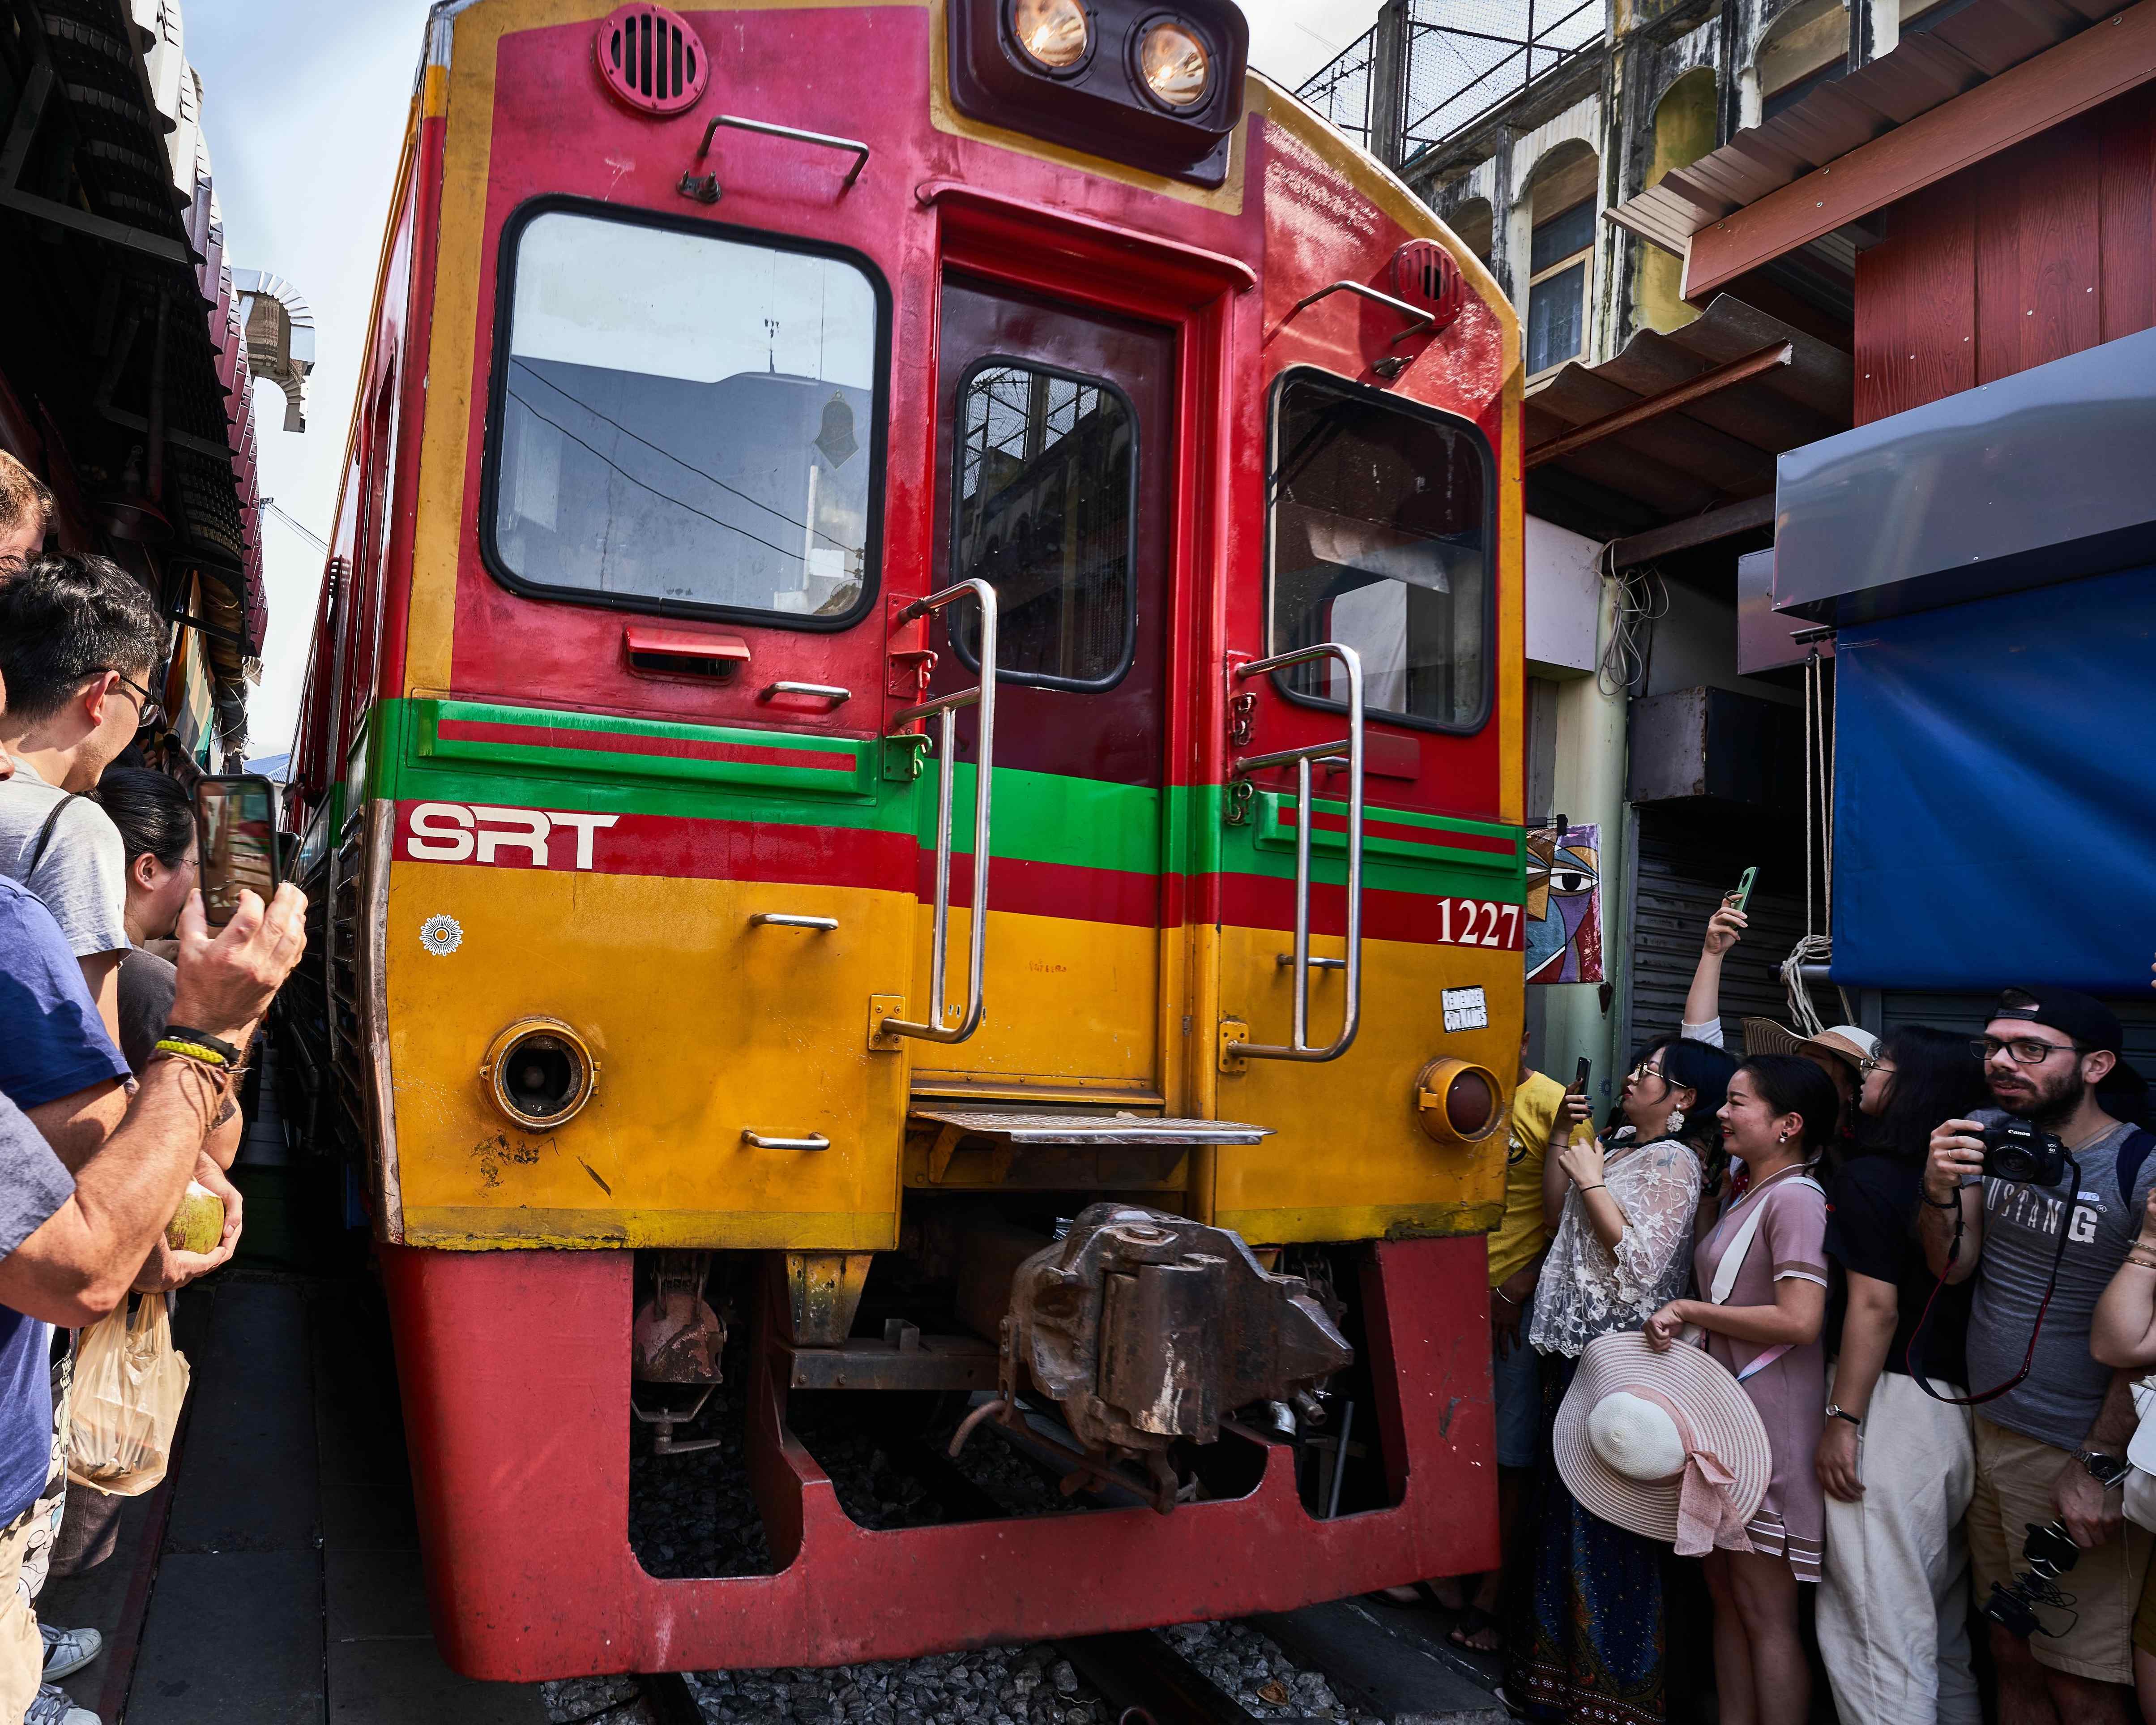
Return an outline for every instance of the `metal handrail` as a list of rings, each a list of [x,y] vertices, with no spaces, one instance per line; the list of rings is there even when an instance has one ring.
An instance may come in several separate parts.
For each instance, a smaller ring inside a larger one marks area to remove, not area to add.
[[[985,580],[973,578],[932,594],[906,607],[894,620],[901,624],[942,609],[969,594],[979,603],[981,615],[978,685],[904,710],[894,719],[894,729],[934,715],[939,721],[935,746],[939,758],[938,803],[929,994],[932,1017],[926,1022],[886,1017],[877,1027],[880,1032],[952,1044],[969,1038],[982,1022],[989,872],[998,617],[996,594]],[[957,1025],[944,1024],[953,816],[957,710],[965,706],[978,706],[979,714],[973,849],[973,884],[966,1001]]]
[[[1348,678],[1348,737],[1345,739],[1235,760],[1228,775],[1231,782],[1268,768],[1294,763],[1297,779],[1294,947],[1291,958],[1294,992],[1291,1038],[1286,1046],[1229,1042],[1222,1052],[1230,1058],[1260,1058],[1318,1063],[1338,1058],[1352,1045],[1360,1024],[1362,891],[1364,792],[1364,707],[1363,672],[1358,651],[1338,643],[1327,642],[1235,667],[1234,678],[1248,678],[1329,657],[1340,662]],[[1321,1048],[1308,1043],[1308,999],[1311,971],[1326,963],[1312,960],[1309,951],[1311,843],[1313,810],[1312,764],[1314,760],[1337,756],[1344,747],[1349,780],[1347,844],[1345,994],[1342,1028],[1333,1042]]]

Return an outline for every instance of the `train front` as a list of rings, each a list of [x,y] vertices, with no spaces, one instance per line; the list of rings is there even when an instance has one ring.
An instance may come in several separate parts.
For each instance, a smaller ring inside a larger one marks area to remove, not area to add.
[[[435,8],[418,109],[407,368],[425,380],[381,476],[411,526],[408,560],[391,559],[383,681],[348,754],[348,925],[371,1170],[439,1639],[454,1664],[485,1677],[838,1662],[1245,1614],[1490,1564],[1496,1541],[1483,1232],[1497,1220],[1522,1008],[1522,888],[1517,332],[1482,266],[1394,180],[1246,65],[1245,23],[1228,0],[839,0],[683,11],[568,0],[470,0]],[[686,1555],[632,1500],[633,1476],[687,1503],[746,1505],[736,1546]],[[862,1434],[937,1512],[894,1517],[844,1471]]]

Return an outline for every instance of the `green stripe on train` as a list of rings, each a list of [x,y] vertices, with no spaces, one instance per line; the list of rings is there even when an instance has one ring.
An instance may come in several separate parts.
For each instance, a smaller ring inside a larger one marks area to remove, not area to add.
[[[924,847],[933,846],[937,785],[932,767],[913,780],[886,778],[881,741],[557,712],[491,703],[412,699],[378,703],[368,760],[371,796],[852,830],[913,833]],[[1293,826],[1282,821],[1279,794],[1259,792],[1238,825],[1224,823],[1221,786],[1144,787],[1003,767],[997,771],[993,826],[997,856],[1129,873],[1229,873],[1287,879],[1294,875]],[[1517,901],[1524,896],[1522,832],[1517,826],[1371,806],[1365,820],[1396,830],[1365,837],[1366,883],[1374,890]],[[1312,878],[1333,884],[1345,879],[1344,835],[1320,827],[1312,833]],[[974,768],[962,762],[955,772],[956,851],[970,852]],[[578,745],[579,736],[597,734],[629,743],[650,739],[654,750]],[[1323,797],[1315,802],[1319,819],[1345,815],[1345,803]],[[1449,847],[1446,837],[1467,837],[1503,849]],[[834,768],[783,759],[790,754],[830,756]],[[485,727],[495,735],[455,735],[464,727]]]

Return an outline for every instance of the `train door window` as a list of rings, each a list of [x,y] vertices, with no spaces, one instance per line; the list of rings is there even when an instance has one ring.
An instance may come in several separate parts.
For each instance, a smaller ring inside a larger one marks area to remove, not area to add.
[[[983,578],[997,590],[999,606],[998,662],[1011,679],[1063,687],[1106,687],[1120,679],[1130,663],[1136,640],[1133,570],[1136,423],[1129,404],[1119,390],[1102,381],[1004,359],[989,359],[970,368],[959,389],[952,564],[955,579]],[[960,655],[973,664],[978,624],[969,610],[960,621]]]
[[[1479,730],[1490,710],[1494,622],[1491,461],[1486,442],[1470,424],[1310,372],[1286,377],[1276,393],[1271,501],[1271,651],[1278,653],[1327,640],[1356,648],[1363,663],[1365,707],[1371,714],[1434,730]],[[1323,705],[1346,696],[1345,677],[1335,662],[1316,661],[1281,675],[1286,693]]]
[[[851,260],[805,248],[544,207],[513,225],[505,247],[506,326],[498,360],[485,551],[496,576],[516,590],[629,608],[754,615],[809,628],[840,628],[865,612],[875,577],[887,319],[882,287]]]

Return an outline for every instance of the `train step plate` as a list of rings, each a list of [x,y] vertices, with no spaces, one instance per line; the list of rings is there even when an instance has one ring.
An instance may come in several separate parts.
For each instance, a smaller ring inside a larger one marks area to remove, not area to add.
[[[914,1110],[910,1120],[940,1128],[946,1137],[980,1137],[1017,1146],[1134,1145],[1138,1146],[1251,1145],[1272,1134],[1273,1129],[1232,1121],[1123,1115],[1035,1113],[1025,1110]]]

